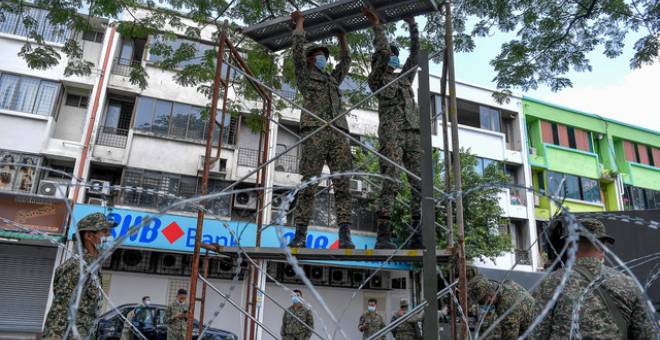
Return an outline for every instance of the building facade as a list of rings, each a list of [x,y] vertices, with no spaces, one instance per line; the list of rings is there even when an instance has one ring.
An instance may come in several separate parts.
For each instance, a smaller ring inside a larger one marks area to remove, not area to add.
[[[534,211],[539,231],[545,222],[557,212],[559,206],[563,206],[572,212],[591,212],[656,209],[660,207],[660,132],[654,131],[533,99],[526,96],[523,100],[523,111],[525,116],[528,144],[529,161],[534,188],[536,192],[534,199]]]

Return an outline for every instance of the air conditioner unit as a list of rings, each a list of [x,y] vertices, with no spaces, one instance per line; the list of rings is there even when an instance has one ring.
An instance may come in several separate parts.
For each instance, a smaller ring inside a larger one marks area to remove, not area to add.
[[[286,195],[282,194],[273,193],[271,202],[271,206],[272,210],[280,210],[284,208],[284,204],[286,199]]]
[[[390,282],[389,273],[387,272],[380,272],[375,275],[369,281],[369,288],[372,289],[390,289],[390,285],[389,287]]]
[[[227,159],[222,157],[219,159],[211,158],[211,165],[209,168],[209,172],[213,174],[219,174],[226,175],[227,171],[226,166],[227,168]],[[198,167],[198,171],[202,172],[204,168],[205,156],[201,155],[199,159]]]
[[[257,210],[257,194],[254,192],[241,192],[234,195],[234,208],[238,209],[249,210]]]
[[[359,270],[355,270],[351,273],[352,285],[352,286],[356,288],[358,287],[362,284],[366,277],[365,272],[364,270],[358,269]]]
[[[540,196],[535,194],[534,197],[534,205],[535,207],[539,207],[540,205]]]
[[[104,207],[106,206],[106,202],[104,199],[95,197],[89,197],[87,203],[90,204],[95,205],[99,205]]]
[[[55,198],[66,198],[67,196],[69,183],[67,182],[47,180],[41,180],[38,186],[38,195],[57,197]]]
[[[282,282],[285,283],[301,283],[302,281],[298,278],[296,273],[291,265],[285,264],[280,264],[283,266],[282,275]]]
[[[330,276],[330,285],[340,287],[351,287],[351,282],[348,269],[336,268],[331,268],[329,276]]]
[[[158,261],[156,271],[159,274],[182,275],[183,271],[183,256],[179,254],[169,254],[161,253]]]
[[[151,252],[131,249],[123,249],[122,252],[120,265],[119,270],[125,271],[140,272],[145,272],[149,271],[150,260],[151,256]]]
[[[328,276],[329,276],[327,267],[317,266],[306,266],[306,274],[310,280],[314,285],[329,285],[329,280]]]
[[[364,181],[353,179],[351,179],[350,182],[350,190],[356,192],[362,192],[366,191],[366,187],[363,182]]]
[[[212,260],[210,264],[209,274],[219,278],[227,279],[231,279],[235,276],[236,272],[236,267],[234,261],[230,259],[222,259],[218,260]]]
[[[109,181],[99,180],[97,180],[93,179],[89,181],[88,192],[88,193],[92,194],[105,195],[109,195],[110,193],[110,188],[111,184]]]

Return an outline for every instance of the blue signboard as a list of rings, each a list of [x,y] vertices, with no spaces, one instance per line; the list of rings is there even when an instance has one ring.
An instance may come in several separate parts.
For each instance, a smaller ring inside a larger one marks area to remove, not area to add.
[[[168,251],[193,252],[196,233],[197,218],[192,217],[167,214],[157,215],[152,212],[115,208],[107,217],[118,224],[112,231],[112,236],[116,238],[126,235],[131,227],[138,226],[144,224],[138,231],[124,240],[121,246],[144,248]],[[239,244],[244,247],[254,247],[256,243],[256,224],[247,222],[235,221],[224,221],[209,218],[204,221],[202,236],[202,241],[206,243],[216,243],[223,246],[235,246]],[[284,236],[284,244],[288,244],[294,236],[294,230],[288,227],[276,226],[271,225],[262,229],[261,247],[283,247],[279,235]],[[317,248],[321,249],[336,248],[338,244],[337,233],[310,229],[307,238],[307,248]],[[406,263],[389,263],[353,261],[324,261],[321,263],[348,266],[373,267],[389,269],[410,270],[410,265]],[[78,221],[88,214],[99,212],[106,212],[106,208],[96,205],[76,204],[74,208],[74,220]],[[375,244],[375,237],[354,235],[352,239],[358,249],[373,249]],[[75,227],[70,229],[70,238],[75,231]]]

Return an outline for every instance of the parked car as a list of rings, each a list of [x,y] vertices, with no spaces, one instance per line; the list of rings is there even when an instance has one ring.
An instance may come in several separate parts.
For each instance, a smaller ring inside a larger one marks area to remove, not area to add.
[[[118,314],[120,313],[125,316],[131,311],[136,308],[139,304],[124,304],[102,315],[98,320],[95,326],[95,334],[97,340],[119,340],[121,336],[124,324],[124,319]],[[155,311],[155,322],[152,330],[143,329],[144,325],[136,322],[136,327],[150,340],[167,340],[167,327],[165,321],[165,314],[166,306],[157,304],[150,305]],[[214,328],[208,328],[204,335],[203,340],[238,340],[238,336],[230,332]],[[199,332],[198,320],[194,320],[193,339],[197,339]],[[133,338],[138,339],[138,337]]]

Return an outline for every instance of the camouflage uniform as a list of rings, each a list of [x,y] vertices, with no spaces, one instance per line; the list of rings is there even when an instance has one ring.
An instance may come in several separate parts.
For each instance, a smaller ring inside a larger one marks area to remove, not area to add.
[[[47,315],[42,338],[46,339],[63,339],[69,325],[68,316],[70,307],[76,294],[76,289],[80,276],[80,265],[78,257],[71,257],[56,269],[53,282],[53,302]],[[94,273],[90,273],[83,282],[76,318],[76,326],[81,339],[86,339],[90,334],[93,325],[101,310],[103,303],[103,296],[101,292],[102,282],[102,273],[98,270]],[[78,222],[78,231],[98,231],[113,228],[116,224],[107,220],[103,213],[95,213],[86,216]],[[85,268],[97,258],[92,256],[83,248],[83,257]],[[73,329],[67,337],[73,339]]]
[[[492,292],[497,292],[497,298],[493,305],[495,313],[496,319],[500,316],[505,314],[515,303],[516,307],[504,317],[498,326],[500,334],[499,339],[516,339],[525,332],[530,324],[533,320],[534,304],[534,300],[527,290],[523,287],[515,282],[507,279],[500,284],[480,276],[470,281],[468,289],[470,294],[470,298],[477,302],[482,300]],[[489,320],[482,323],[481,333],[488,329],[483,325],[490,326],[494,320]]]
[[[305,323],[310,327],[314,329],[314,319],[311,310],[302,305],[292,305],[287,310],[291,313],[284,312],[281,330],[281,336],[282,340],[307,340],[311,338],[312,333],[310,329],[306,327],[290,314],[294,315]]]
[[[351,59],[348,51],[343,51],[340,56],[340,61],[331,74],[319,70],[315,67],[308,68],[304,46],[305,40],[304,32],[294,32],[292,37],[293,41],[293,59],[296,72],[297,86],[304,99],[303,107],[328,122],[343,112],[339,86],[350,69]],[[329,127],[320,131],[308,139],[302,146],[299,168],[303,182],[321,174],[324,162],[327,162],[331,172],[346,172],[352,170],[352,156],[348,139]],[[338,224],[351,224],[352,218],[351,214],[352,204],[348,176],[342,176],[333,179]],[[295,212],[295,226],[307,226],[313,212],[315,195],[317,184],[305,188],[298,194]],[[301,135],[306,136],[324,123],[302,111],[301,116]],[[348,125],[345,117],[341,117],[333,124],[348,132]]]
[[[406,169],[419,176],[421,166],[420,123],[413,90],[411,85],[417,73],[413,71],[386,88],[377,95],[379,103],[379,126],[378,131],[380,147],[380,153],[387,157],[397,164],[403,164]],[[372,92],[376,91],[398,77],[400,73],[388,72],[388,66],[391,50],[382,26],[376,25],[374,29],[375,36],[374,43],[375,52],[372,61],[372,70],[368,77],[368,83]],[[390,220],[393,202],[400,189],[400,184],[387,179],[382,185],[379,212],[379,218],[385,222]],[[419,221],[420,217],[421,183],[408,177],[411,188],[412,196],[410,202],[411,213],[414,227]],[[416,24],[412,24],[410,28],[411,43],[409,56],[402,68],[403,73],[417,65],[417,57],[419,48],[418,31]],[[382,174],[396,180],[400,178],[400,170],[388,162],[380,160],[380,169]]]
[[[396,340],[416,340],[421,338],[418,335],[418,324],[422,321],[423,317],[423,313],[419,313],[413,316],[395,328],[392,332]],[[391,317],[391,322],[394,322],[403,314],[399,315],[399,311]]]
[[[360,317],[358,327],[359,329],[361,326],[365,327],[361,330],[364,336],[362,336],[363,340],[368,338],[377,332],[381,329],[385,327],[384,319],[376,312],[366,312]],[[385,336],[378,338],[380,340],[384,340]]]
[[[576,270],[588,271],[596,278],[602,275],[603,282],[600,288],[608,291],[615,305],[622,313],[628,324],[627,339],[658,339],[658,334],[652,321],[648,316],[639,290],[631,278],[605,265],[598,259],[594,257],[576,258],[576,269],[571,273],[557,302],[550,312],[536,328],[534,332],[534,339],[569,339],[572,321],[573,308],[582,295],[583,300],[580,306],[579,315],[579,332],[583,339],[624,339],[619,328],[607,306],[596,290],[592,289],[583,296],[585,289],[590,282]],[[537,313],[540,313],[550,300],[564,273],[565,269],[559,269],[548,276],[534,293]]]
[[[180,303],[176,300],[167,306],[165,314],[165,318],[167,326],[167,340],[184,340],[186,335],[187,322],[187,318],[174,318],[179,313],[183,313],[187,315],[187,303]]]

